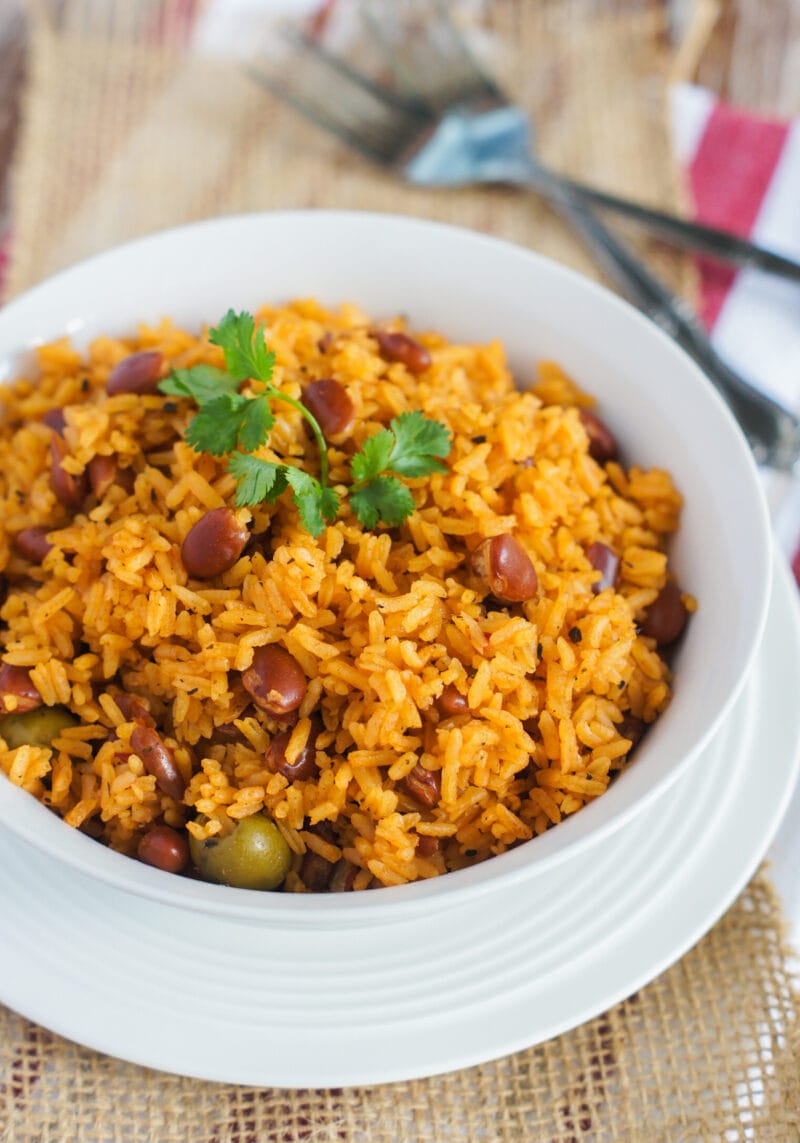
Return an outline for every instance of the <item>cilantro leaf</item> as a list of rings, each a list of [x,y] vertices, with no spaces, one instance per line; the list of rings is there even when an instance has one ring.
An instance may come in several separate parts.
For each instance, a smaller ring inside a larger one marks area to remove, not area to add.
[[[275,361],[275,354],[266,347],[263,323],[256,327],[254,317],[246,312],[236,313],[230,308],[218,325],[209,331],[209,340],[223,350],[227,370],[231,376],[239,381],[249,378],[260,380],[266,384],[270,383]]]
[[[328,523],[333,523],[337,517],[340,506],[339,498],[335,491],[329,486],[323,486],[319,498],[319,504],[320,512],[324,520]]]
[[[377,476],[361,487],[354,489],[350,495],[350,503],[358,519],[366,529],[373,529],[380,519],[390,526],[398,526],[414,511],[415,503],[410,490],[393,476]]]
[[[365,441],[361,450],[352,457],[351,469],[354,480],[358,483],[366,482],[387,469],[392,451],[396,443],[396,439],[393,433],[384,428],[379,430]]]
[[[186,441],[198,452],[207,452],[214,456],[222,456],[236,449],[243,418],[243,406],[248,399],[237,394],[227,393],[206,403],[190,422],[185,434]]]
[[[316,537],[324,530],[325,522],[332,522],[336,517],[339,507],[338,497],[331,487],[323,487],[317,479],[297,467],[270,462],[248,454],[236,452],[228,460],[228,470],[237,480],[236,504],[240,506],[257,504],[264,500],[274,503],[287,487],[291,488],[294,502],[298,509],[303,527]]]
[[[366,440],[360,451],[353,456],[351,466],[354,486],[349,498],[355,514],[364,527],[371,529],[381,520],[391,526],[399,525],[414,511],[415,503],[410,491],[391,473],[406,477],[417,477],[447,469],[439,458],[447,456],[451,447],[450,435],[443,425],[426,417],[419,410],[402,414],[391,421],[389,429],[382,429]]]
[[[277,483],[281,485],[276,495],[280,495],[286,486],[285,479],[281,480],[282,475],[281,466],[241,452],[235,452],[228,460],[228,471],[237,479],[236,506],[256,505],[265,499],[273,499],[272,493]]]
[[[265,441],[274,423],[275,419],[264,396],[248,399],[242,409],[242,419],[238,437],[238,443],[245,452],[252,452],[258,449]]]
[[[159,383],[158,388],[163,394],[193,399],[200,407],[227,392],[237,392],[241,382],[225,371],[207,364],[199,364],[187,369],[173,370],[170,375]]]
[[[240,447],[252,452],[264,443],[268,431],[274,423],[274,418],[264,397],[248,398],[236,393],[228,392],[204,404],[186,429],[185,439],[196,451],[209,453],[214,456],[224,456]]]
[[[419,411],[405,412],[391,421],[390,426],[395,438],[395,443],[385,468],[405,477],[417,477],[427,475],[432,472],[446,471],[446,466],[438,458],[447,456],[451,446],[450,435],[442,424],[426,417]]]
[[[323,487],[318,480],[303,470],[292,466],[283,466],[283,474],[292,491],[293,500],[299,511],[301,522],[306,530],[316,537],[324,530],[325,522],[333,522],[338,511],[339,503],[336,493],[329,487]]]
[[[439,471],[446,471],[446,467],[439,458],[447,456],[451,446],[450,435],[443,425],[426,417],[419,411],[405,412],[391,421],[389,429],[381,429],[365,441],[362,449],[352,457],[351,469],[354,480],[359,485],[367,482],[384,472],[393,472],[404,477],[416,477]]]

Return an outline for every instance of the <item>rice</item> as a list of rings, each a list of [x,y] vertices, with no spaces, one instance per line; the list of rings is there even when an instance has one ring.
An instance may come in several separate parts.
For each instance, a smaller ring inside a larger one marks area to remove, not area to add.
[[[0,748],[1,770],[66,821],[122,853],[134,854],[145,831],[158,822],[201,838],[227,835],[243,818],[265,811],[278,825],[293,855],[285,890],[304,891],[305,855],[350,864],[353,888],[399,884],[471,865],[545,832],[598,797],[631,761],[633,719],[651,723],[669,704],[671,674],[654,641],[638,628],[669,576],[665,544],[678,525],[681,499],[666,471],[594,462],[579,411],[593,402],[552,362],[541,363],[532,388],[516,390],[500,344],[452,345],[436,332],[418,335],[432,356],[432,367],[418,377],[381,357],[367,316],[351,305],[332,313],[306,300],[259,312],[276,358],[275,382],[296,398],[311,378],[332,377],[345,384],[358,414],[352,437],[329,451],[333,483],[349,482],[348,459],[365,438],[403,411],[418,409],[448,426],[454,440],[445,473],[410,481],[417,509],[402,527],[366,532],[346,507],[317,540],[302,529],[290,498],[246,510],[243,517],[260,541],[215,581],[189,580],[180,558],[181,541],[204,512],[233,501],[234,483],[221,460],[193,452],[181,438],[192,409],[160,395],[105,394],[110,369],[134,350],[157,349],[176,367],[223,363],[219,349],[166,321],[129,339],[97,338],[83,358],[64,340],[38,349],[38,373],[7,388],[0,434],[0,559],[8,593],[2,608],[6,663],[27,668],[46,705],[67,706],[80,723],[62,730],[51,747]],[[290,781],[265,762],[270,743],[285,727],[252,706],[240,680],[259,646],[285,647],[307,676],[308,690],[286,751],[290,761],[304,749],[313,713],[322,718],[314,778]],[[507,608],[494,603],[470,568],[468,556],[482,540],[511,531],[539,573],[538,597]],[[65,408],[66,468],[80,474],[95,455],[113,456],[127,478],[70,515],[50,486],[50,430],[41,417],[54,408]],[[130,743],[134,725],[113,699],[120,692],[143,696],[187,786],[180,803],[160,790]],[[297,413],[279,404],[265,457],[316,469],[317,458]],[[621,554],[619,584],[595,594],[587,548],[599,541]],[[53,547],[39,567],[20,555],[12,541],[17,532],[43,526]],[[433,807],[414,800],[405,784],[416,766],[439,777],[440,797]],[[446,718],[436,702],[448,685],[467,698],[468,711]],[[219,741],[218,727],[229,723],[237,740]]]

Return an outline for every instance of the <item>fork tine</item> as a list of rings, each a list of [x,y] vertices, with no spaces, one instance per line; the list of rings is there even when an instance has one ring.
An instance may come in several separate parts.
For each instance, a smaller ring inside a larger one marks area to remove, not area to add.
[[[282,68],[273,61],[264,61],[249,69],[251,77],[313,122],[378,163],[389,166],[428,123],[428,116],[417,108],[410,108],[406,102],[390,98],[376,85],[330,53],[320,50],[304,37],[291,35],[290,41],[296,50],[289,67]]]
[[[445,31],[452,46],[461,59],[463,64],[469,71],[487,90],[496,96],[502,96],[502,92],[494,79],[484,68],[474,53],[465,37],[455,24],[449,11],[442,0],[433,0],[433,6],[439,19],[441,28]]]
[[[503,103],[505,99],[499,87],[478,62],[441,0],[428,0],[421,6],[412,0],[397,0],[379,5],[373,0],[360,0],[359,11],[361,18],[379,49],[399,88],[409,96],[423,100],[433,115],[439,115],[451,109],[454,105],[474,102]]]
[[[419,129],[431,116],[421,101],[412,97],[405,97],[376,83],[366,74],[355,68],[340,56],[325,49],[314,37],[291,28],[287,28],[284,35],[296,47],[309,53],[344,78],[361,88],[380,102],[419,120],[417,125]]]
[[[249,73],[254,80],[317,126],[332,134],[373,161],[383,165],[392,161],[391,147],[383,147],[367,139],[342,120],[327,114],[313,103],[302,98],[288,88],[264,73],[250,67]]]

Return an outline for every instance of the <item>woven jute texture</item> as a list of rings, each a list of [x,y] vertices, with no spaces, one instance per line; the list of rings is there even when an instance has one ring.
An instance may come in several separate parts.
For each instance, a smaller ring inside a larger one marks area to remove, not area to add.
[[[658,1143],[703,1140],[787,1141],[800,1139],[800,1034],[779,905],[761,873],[713,930],[673,968],[612,1011],[557,1039],[503,1060],[435,1079],[364,1089],[313,1091],[252,1090],[162,1075],[78,1048],[0,1007],[0,1137],[8,1143],[173,1143],[237,1143],[457,1141],[575,1143],[589,1140]],[[596,275],[593,264],[546,206],[503,190],[430,193],[401,187],[283,109],[225,59],[186,55],[186,4],[167,7],[150,0],[62,0],[54,12],[32,6],[32,48],[23,135],[14,177],[14,243],[9,295],[65,265],[126,239],[169,225],[227,212],[289,206],[341,206],[387,210],[441,218],[514,239]],[[677,193],[664,120],[665,79],[670,63],[662,9],[657,3],[613,0],[500,0],[491,7],[497,62],[508,86],[536,117],[540,149],[549,161],[570,172],[656,203],[674,205]],[[677,288],[692,289],[687,264],[650,245],[646,253]]]

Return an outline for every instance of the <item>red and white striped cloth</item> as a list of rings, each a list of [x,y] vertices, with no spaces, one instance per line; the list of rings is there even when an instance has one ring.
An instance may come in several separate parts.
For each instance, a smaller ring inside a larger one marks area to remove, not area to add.
[[[784,122],[751,114],[717,100],[710,91],[692,85],[678,85],[672,93],[672,123],[674,146],[686,172],[696,220],[725,228],[800,260],[800,121]],[[800,286],[748,268],[739,272],[710,263],[701,263],[702,284],[701,313],[718,351],[747,378],[792,409],[800,410]],[[764,480],[778,543],[792,562],[795,574],[800,582],[800,479],[764,472]]]
[[[675,149],[686,170],[697,220],[725,227],[800,260],[800,121],[785,123],[749,114],[719,101],[707,90],[686,85],[674,88],[672,102],[672,124]],[[708,264],[702,266],[702,312],[717,350],[746,376],[788,406],[800,411],[800,287],[757,271],[743,270],[738,273]],[[771,878],[784,904],[790,941],[800,951],[800,791],[798,787],[769,853]],[[791,561],[795,575],[800,584],[800,478],[763,472],[777,542]]]

